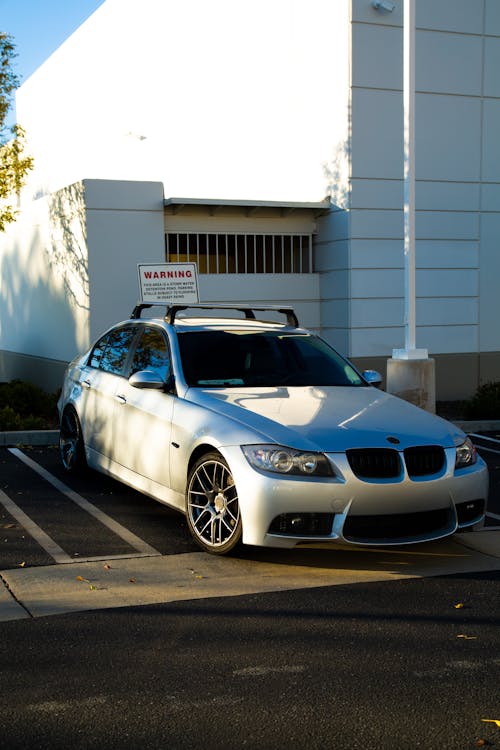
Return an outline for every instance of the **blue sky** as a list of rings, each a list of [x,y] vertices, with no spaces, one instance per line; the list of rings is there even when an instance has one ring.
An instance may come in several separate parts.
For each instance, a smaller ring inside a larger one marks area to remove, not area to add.
[[[102,4],[105,0],[0,0],[0,31],[10,34],[14,39],[18,56],[15,60],[15,70],[22,83]]]

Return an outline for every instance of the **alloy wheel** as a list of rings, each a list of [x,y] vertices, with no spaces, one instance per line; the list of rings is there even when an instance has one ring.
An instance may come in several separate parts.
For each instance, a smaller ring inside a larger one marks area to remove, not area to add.
[[[232,550],[241,539],[242,527],[237,490],[230,469],[220,454],[208,454],[195,463],[189,475],[187,494],[187,516],[191,532],[196,542],[205,550],[217,554],[224,554]]]

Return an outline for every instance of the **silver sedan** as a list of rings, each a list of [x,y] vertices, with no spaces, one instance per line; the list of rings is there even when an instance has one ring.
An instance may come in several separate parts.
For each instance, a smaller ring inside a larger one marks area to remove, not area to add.
[[[458,427],[378,389],[376,372],[361,373],[320,338],[300,327],[292,310],[282,309],[286,323],[256,320],[255,309],[240,308],[245,318],[228,317],[227,310],[213,309],[203,317],[189,317],[182,307],[171,307],[164,318],[142,318],[142,305],[131,317],[106,331],[86,354],[75,359],[67,368],[60,400],[60,455],[68,472],[91,466],[184,513],[194,539],[203,550],[220,555],[232,551],[238,543],[286,548],[307,542],[341,542],[356,545],[400,545],[438,539],[484,523],[489,472],[468,438]]]

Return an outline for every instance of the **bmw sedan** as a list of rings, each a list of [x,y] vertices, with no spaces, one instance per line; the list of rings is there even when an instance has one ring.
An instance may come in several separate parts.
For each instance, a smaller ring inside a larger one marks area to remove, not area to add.
[[[146,305],[139,305],[128,320],[119,323],[103,334],[85,354],[76,358],[67,369],[59,402],[61,459],[66,471],[77,471],[90,466],[184,513],[197,545],[210,553],[225,554],[241,543],[284,548],[311,542],[340,542],[355,545],[402,545],[438,539],[483,524],[488,490],[488,470],[469,439],[457,426],[380,390],[376,372],[361,373],[320,338],[300,327],[292,309],[280,308],[284,322],[260,320],[271,308],[239,308],[238,318],[223,306],[168,307],[165,317],[142,317]]]

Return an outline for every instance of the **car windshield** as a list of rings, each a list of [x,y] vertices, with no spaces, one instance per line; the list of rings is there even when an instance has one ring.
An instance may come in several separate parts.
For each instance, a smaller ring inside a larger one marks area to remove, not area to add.
[[[312,334],[286,333],[275,331],[253,332],[236,330],[228,331],[180,332],[178,336],[182,365],[186,383],[190,386],[206,388],[215,387],[266,386],[360,386],[366,384],[353,367],[322,340]]]

